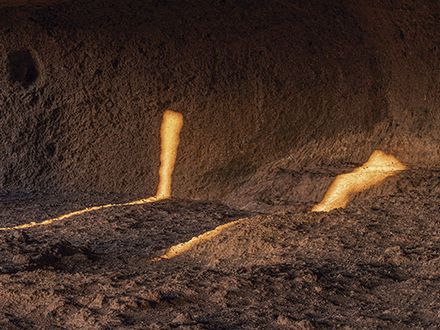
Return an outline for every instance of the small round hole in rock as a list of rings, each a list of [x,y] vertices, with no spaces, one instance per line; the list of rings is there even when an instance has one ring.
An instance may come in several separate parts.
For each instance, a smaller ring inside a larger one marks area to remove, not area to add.
[[[49,157],[53,157],[56,151],[56,147],[54,143],[50,143],[46,145],[46,150],[47,154]]]
[[[36,61],[29,50],[21,50],[8,54],[8,68],[10,80],[14,83],[19,83],[26,89],[38,80],[39,73]]]

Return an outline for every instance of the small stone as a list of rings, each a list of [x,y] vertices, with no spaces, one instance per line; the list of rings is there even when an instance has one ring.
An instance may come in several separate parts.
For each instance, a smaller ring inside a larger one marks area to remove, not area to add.
[[[190,316],[186,314],[182,313],[178,313],[174,319],[173,318],[172,324],[178,325],[182,325],[191,323],[192,321]]]
[[[88,305],[88,307],[94,309],[98,309],[102,308],[104,299],[105,297],[101,294],[97,294],[93,301]]]
[[[392,246],[394,247],[390,247],[386,249],[385,250],[385,254],[390,255],[401,255],[402,253],[401,247],[399,246]]]
[[[279,327],[301,330],[311,330],[315,329],[315,328],[310,321],[306,320],[294,320],[286,316],[282,315],[278,316],[278,317],[276,321],[276,325]]]
[[[315,328],[310,321],[306,320],[303,320],[295,322],[295,329],[302,330],[311,330],[315,329]]]
[[[12,259],[12,262],[16,265],[24,265],[28,263],[29,262],[29,258],[27,256],[21,255],[14,255]]]

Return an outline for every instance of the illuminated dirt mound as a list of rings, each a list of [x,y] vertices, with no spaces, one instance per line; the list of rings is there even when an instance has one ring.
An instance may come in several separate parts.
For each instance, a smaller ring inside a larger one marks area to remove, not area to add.
[[[364,163],[374,150],[382,150],[410,166],[427,167],[440,165],[439,147],[438,76],[440,31],[437,27],[439,5],[433,2],[396,3],[377,1],[372,7],[369,1],[312,1],[293,3],[289,1],[182,1],[170,2],[131,0],[126,1],[63,1],[47,7],[28,7],[0,8],[0,141],[0,190],[5,191],[109,192],[154,195],[157,185],[160,145],[158,134],[163,110],[170,109],[183,113],[185,120],[175,172],[175,192],[177,197],[228,200],[245,203],[253,202],[253,195],[239,193],[238,189],[263,189],[260,176],[265,167],[302,174],[334,169],[328,179]],[[326,190],[324,186],[314,193],[317,202]],[[280,161],[289,163],[287,167],[278,166]]]
[[[194,262],[216,267],[248,267],[268,263],[286,263],[305,258],[316,259],[331,258],[332,254],[342,253],[341,258],[348,257],[341,251],[345,248],[356,250],[350,252],[354,258],[365,258],[369,250],[388,244],[418,244],[422,236],[434,245],[439,239],[438,219],[433,213],[440,194],[439,171],[410,171],[403,173],[384,190],[377,188],[355,201],[344,210],[340,209],[329,213],[311,212],[309,203],[288,208],[278,207],[279,212],[273,212],[276,206],[271,209],[272,214],[246,217],[229,222],[188,240],[172,246],[162,255],[163,259],[185,258]],[[420,224],[420,229],[409,229]],[[338,265],[342,260],[333,260]],[[290,260],[290,254],[295,254]]]

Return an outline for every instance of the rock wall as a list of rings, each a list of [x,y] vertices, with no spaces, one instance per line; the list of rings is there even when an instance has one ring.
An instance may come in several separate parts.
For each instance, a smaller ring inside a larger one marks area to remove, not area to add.
[[[362,163],[375,148],[390,152],[413,167],[432,167],[440,165],[440,113],[439,109],[440,85],[440,5],[432,1],[336,1],[244,0],[204,1],[78,0],[43,6],[0,8],[0,191],[91,192],[154,194],[159,162],[159,129],[162,112],[168,108],[184,113],[185,121],[174,179],[174,191],[178,197],[222,199],[253,177],[258,170],[280,159],[288,159],[291,168],[300,171],[312,167],[331,167]]]

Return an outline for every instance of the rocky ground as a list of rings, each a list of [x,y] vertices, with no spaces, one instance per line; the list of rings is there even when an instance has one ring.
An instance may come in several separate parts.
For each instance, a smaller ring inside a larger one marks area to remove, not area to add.
[[[413,171],[397,181],[399,188],[390,193],[358,199],[346,209],[325,213],[310,213],[308,203],[287,205],[269,212],[237,211],[219,203],[199,201],[173,200],[153,204],[113,207],[64,220],[48,226],[19,231],[0,232],[0,327],[6,329],[42,328],[93,329],[144,328],[219,329],[277,328],[281,329],[344,328],[415,328],[434,329],[440,327],[440,198],[438,192],[439,172],[425,172],[417,176]],[[0,218],[2,227],[42,220],[93,205],[130,200],[129,196],[90,195],[65,198],[41,196],[7,195],[1,197]],[[169,260],[155,260],[171,246],[240,218],[236,224],[193,246],[188,252]],[[405,182],[416,182],[409,189]]]

